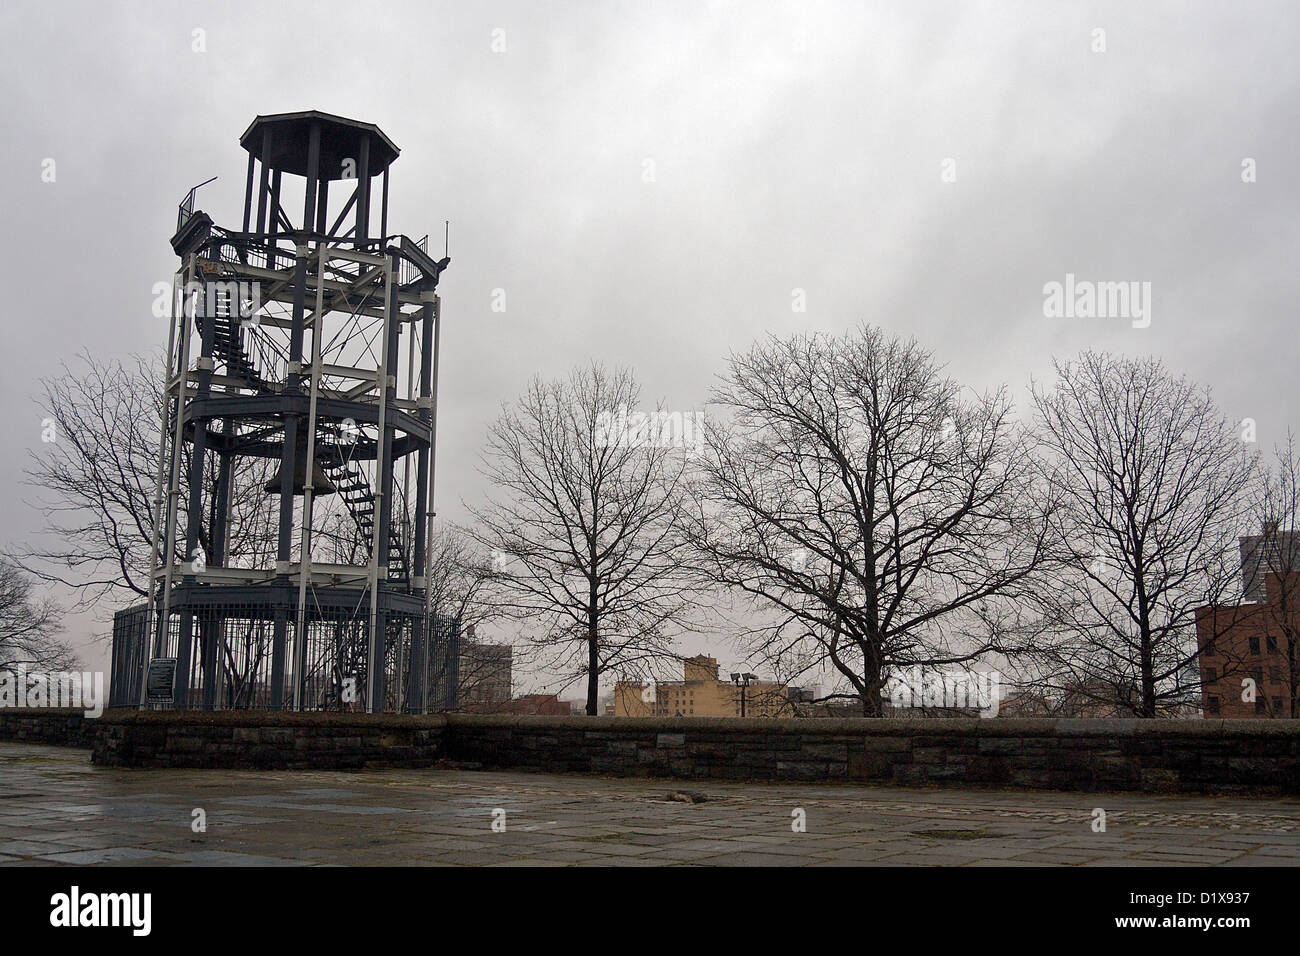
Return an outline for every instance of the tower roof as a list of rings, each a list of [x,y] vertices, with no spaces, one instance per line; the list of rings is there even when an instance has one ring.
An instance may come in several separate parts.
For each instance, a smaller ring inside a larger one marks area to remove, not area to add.
[[[299,112],[257,116],[240,138],[240,144],[266,166],[293,175],[306,176],[311,125],[319,122],[321,130],[320,151],[320,179],[335,180],[344,178],[346,160],[353,160],[353,175],[360,175],[360,144],[368,139],[368,172],[371,179],[385,170],[401,154],[399,149],[376,125],[313,110]],[[263,155],[263,138],[266,131],[270,131],[270,147],[267,155]]]

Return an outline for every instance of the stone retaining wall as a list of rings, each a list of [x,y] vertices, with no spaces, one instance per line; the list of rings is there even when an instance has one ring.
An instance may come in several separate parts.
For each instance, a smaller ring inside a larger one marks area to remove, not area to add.
[[[108,766],[303,769],[429,766],[444,758],[462,766],[691,779],[846,781],[901,785],[978,786],[1097,791],[1300,793],[1300,720],[1032,720],[1014,719],[804,720],[542,717],[453,715],[411,716],[320,713],[109,711],[98,721],[85,721],[77,711],[0,711],[0,739],[93,747],[93,762]]]
[[[22,709],[0,708],[0,739],[26,743],[91,748],[96,734],[96,721],[85,717],[83,709]]]
[[[92,762],[104,766],[257,769],[346,769],[430,767],[442,757],[446,720],[441,716],[415,716],[320,713],[108,711],[103,718],[93,747]]]
[[[1300,792],[1300,721],[1244,720],[1063,720],[991,719],[778,720],[746,719],[544,718],[454,715],[449,718],[448,755],[453,760],[494,767],[641,776],[773,780],[838,780],[903,785],[971,785],[1084,791],[1135,790],[1170,792]]]

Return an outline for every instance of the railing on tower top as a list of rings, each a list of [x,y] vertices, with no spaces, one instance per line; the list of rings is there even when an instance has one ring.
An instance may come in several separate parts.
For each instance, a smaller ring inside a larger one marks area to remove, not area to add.
[[[176,228],[178,233],[188,220],[193,216],[196,194],[198,189],[219,177],[214,177],[192,188],[178,206],[178,216]]]
[[[193,214],[193,210],[195,197],[195,190],[191,189],[184,200],[179,204],[176,231],[178,233]]]
[[[398,279],[399,285],[405,285],[413,281],[420,276],[420,269],[405,259],[402,259],[399,267],[399,275]],[[429,236],[427,234],[415,243],[420,250],[427,253]]]

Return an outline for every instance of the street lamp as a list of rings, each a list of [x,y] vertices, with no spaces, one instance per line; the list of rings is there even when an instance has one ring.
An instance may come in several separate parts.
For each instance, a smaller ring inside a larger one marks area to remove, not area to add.
[[[745,709],[746,699],[745,690],[750,682],[757,679],[757,676],[751,673],[730,673],[731,681],[738,686],[740,690],[740,717],[746,716]]]

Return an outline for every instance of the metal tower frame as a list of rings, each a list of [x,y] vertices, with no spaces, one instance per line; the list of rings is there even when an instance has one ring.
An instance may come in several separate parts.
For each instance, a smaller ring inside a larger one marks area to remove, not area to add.
[[[225,230],[195,206],[196,186],[181,204],[172,245],[181,263],[174,277],[155,494],[149,601],[129,614],[142,653],[115,646],[114,657],[140,669],[128,685],[145,707],[148,661],[175,659],[174,707],[242,706],[303,709],[347,705],[346,680],[363,678],[355,702],[370,711],[425,712],[431,683],[455,666],[432,667],[455,656],[459,622],[433,619],[429,588],[440,328],[439,277],[451,260],[431,258],[426,241],[388,233],[388,176],[399,150],[378,127],[318,111],[258,116],[239,140],[248,153],[242,230]],[[274,557],[232,553],[235,504],[257,517],[261,506],[249,483],[259,460],[280,466],[265,490],[279,505],[266,504],[267,542],[274,538]],[[284,210],[286,196],[300,179],[304,207],[297,225]],[[349,192],[331,220],[330,183]],[[379,232],[372,235],[375,179],[380,179]],[[346,543],[365,548],[364,563],[339,553]],[[443,679],[443,706],[456,689]],[[323,546],[335,547],[332,561],[319,558]]]

